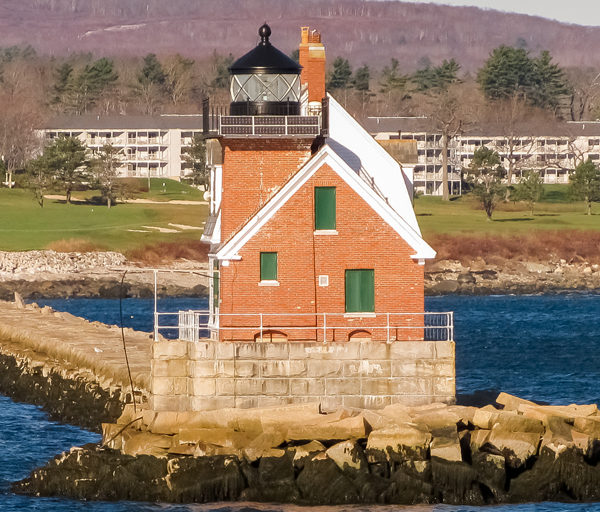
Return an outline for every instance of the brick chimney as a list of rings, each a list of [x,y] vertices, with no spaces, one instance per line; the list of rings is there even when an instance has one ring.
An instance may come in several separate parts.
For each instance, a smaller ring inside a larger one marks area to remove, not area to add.
[[[301,27],[301,42],[299,48],[299,63],[303,68],[301,72],[301,85],[308,84],[308,94],[309,110],[315,109],[320,109],[320,102],[325,96],[325,51],[324,46],[321,41],[321,36],[319,32],[308,27]]]

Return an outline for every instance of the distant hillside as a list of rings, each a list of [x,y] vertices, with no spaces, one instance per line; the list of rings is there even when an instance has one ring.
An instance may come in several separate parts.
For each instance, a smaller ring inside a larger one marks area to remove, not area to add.
[[[354,65],[365,63],[379,67],[395,56],[407,71],[415,67],[421,58],[428,58],[434,63],[454,56],[467,71],[480,66],[491,50],[501,44],[521,44],[535,52],[547,48],[562,66],[600,66],[600,53],[593,50],[600,47],[600,29],[563,24],[542,18],[467,7],[455,7],[387,1],[372,2],[360,0],[41,0],[3,0],[0,4],[0,46],[29,43],[41,52],[55,54],[88,51],[105,55],[179,52],[187,56],[202,57],[214,51],[239,55],[256,43],[258,26],[266,19],[273,28],[272,42],[289,53],[298,43],[300,25],[308,25],[321,31],[330,58],[341,55],[349,58]]]

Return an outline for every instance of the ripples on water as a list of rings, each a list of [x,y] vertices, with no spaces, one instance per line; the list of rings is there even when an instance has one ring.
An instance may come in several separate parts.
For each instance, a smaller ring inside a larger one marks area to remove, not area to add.
[[[427,309],[433,311],[454,310],[457,365],[457,392],[472,393],[478,390],[499,389],[527,398],[554,403],[600,403],[600,374],[600,295],[582,295],[554,296],[431,297],[427,299]],[[40,410],[30,405],[17,404],[0,396],[0,512],[34,511],[146,512],[381,512],[457,512],[461,511],[536,512],[600,512],[600,504],[572,504],[550,503],[480,507],[456,507],[444,505],[407,507],[393,506],[304,507],[248,504],[174,505],[92,502],[13,496],[7,492],[9,482],[22,478],[33,469],[69,447],[99,440],[98,435],[72,427],[49,422]],[[119,324],[119,300],[91,299],[39,301],[40,305],[46,305],[90,319],[112,324]],[[123,305],[125,326],[144,331],[152,331],[153,300],[144,299],[125,299]],[[163,299],[158,308],[163,311],[206,308],[206,299]]]

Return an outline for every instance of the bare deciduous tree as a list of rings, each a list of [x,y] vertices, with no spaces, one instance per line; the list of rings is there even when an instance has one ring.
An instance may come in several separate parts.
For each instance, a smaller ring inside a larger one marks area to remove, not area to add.
[[[24,167],[27,162],[41,146],[41,141],[36,133],[36,129],[40,128],[42,121],[42,116],[40,108],[31,98],[7,93],[0,93],[0,157],[4,163],[6,174],[6,185],[12,189],[13,184],[14,172],[19,169]]]

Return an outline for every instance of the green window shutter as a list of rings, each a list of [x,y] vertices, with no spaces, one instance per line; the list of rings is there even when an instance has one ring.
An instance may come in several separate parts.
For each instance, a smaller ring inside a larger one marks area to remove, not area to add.
[[[269,280],[276,281],[277,279],[277,252],[260,252],[260,280],[265,281]]]
[[[374,312],[374,269],[362,269],[358,270],[345,270],[345,306],[346,312]]]
[[[213,274],[213,311],[215,311],[219,306],[219,271],[214,271]]]
[[[332,230],[336,229],[336,187],[315,187],[315,195],[314,199],[315,205],[315,230]]]

